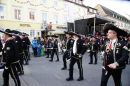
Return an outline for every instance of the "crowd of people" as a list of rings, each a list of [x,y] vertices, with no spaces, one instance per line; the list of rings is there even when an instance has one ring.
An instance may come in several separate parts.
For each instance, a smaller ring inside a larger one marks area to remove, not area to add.
[[[112,24],[105,24],[104,28],[104,32],[101,34],[95,34],[97,35],[90,34],[87,36],[85,36],[76,32],[69,31],[65,31],[65,37],[61,42],[57,35],[48,35],[44,38],[41,38],[40,42],[37,38],[35,38],[30,42],[29,37],[28,39],[28,34],[13,30],[7,29],[4,31],[0,30],[0,32],[4,33],[4,36],[3,34],[4,39],[3,43],[0,43],[0,51],[2,51],[2,60],[1,62],[0,69],[2,68],[4,69],[3,74],[3,86],[9,86],[9,73],[13,79],[15,83],[15,86],[21,86],[20,80],[18,75],[24,75],[24,71],[23,64],[25,65],[29,65],[29,61],[31,56],[30,53],[29,48],[32,47],[34,57],[39,57],[45,53],[46,57],[46,58],[50,58],[49,62],[53,62],[54,58],[54,53],[56,56],[56,62],[60,61],[59,60],[59,54],[63,53],[63,59],[62,57],[63,64],[63,68],[62,66],[61,70],[66,70],[67,68],[67,59],[69,62],[69,68],[68,66],[69,72],[69,77],[65,79],[67,80],[65,81],[72,81],[73,79],[73,68],[75,63],[79,64],[78,65],[79,73],[79,77],[76,81],[80,81],[84,80],[83,73],[83,69],[82,64],[83,56],[86,52],[89,53],[90,60],[89,65],[94,64],[98,64],[98,53],[100,53],[101,60],[103,61],[102,69],[101,84],[100,86],[107,86],[108,79],[112,74],[115,84],[115,86],[122,86],[121,83],[121,78],[122,70],[126,68],[126,64],[130,64],[129,58],[130,44],[130,35],[126,32],[120,29]],[[93,55],[95,59],[93,62]]]

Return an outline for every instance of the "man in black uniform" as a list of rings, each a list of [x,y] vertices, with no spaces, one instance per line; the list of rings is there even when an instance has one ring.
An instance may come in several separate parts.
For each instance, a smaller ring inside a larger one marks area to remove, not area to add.
[[[67,65],[66,62],[67,64],[66,59],[69,59],[68,56],[69,51],[72,49],[73,43],[74,41],[71,37],[71,32],[67,32],[65,31],[66,36],[65,47],[66,49],[63,56],[63,68],[60,69],[62,70],[66,70],[67,69]]]
[[[69,81],[73,80],[73,67],[75,63],[76,62],[77,62],[79,70],[79,79],[78,77],[77,81],[80,81],[84,79],[83,76],[82,60],[83,56],[86,51],[86,47],[87,48],[85,43],[81,38],[80,40],[80,35],[76,33],[73,33],[73,37],[75,41],[74,42],[73,47],[73,51],[72,56],[70,62],[69,75],[69,77],[65,80]]]
[[[53,39],[52,41],[53,47],[51,55],[51,59],[49,61],[53,62],[51,61],[53,61],[54,53],[57,55],[57,60],[55,61],[59,61],[58,50],[58,41],[59,40],[55,39],[59,37],[55,35],[52,35]]]
[[[28,65],[29,64],[28,60],[29,62],[28,53],[27,41],[25,37],[26,34],[24,33],[22,33],[22,37],[23,47],[23,52],[25,63],[25,65]]]
[[[97,40],[96,37],[93,36],[91,42],[87,45],[89,45],[90,53],[90,60],[89,64],[93,64],[93,56],[94,54],[95,59],[95,63],[94,64],[97,64],[97,60],[98,48],[99,45]]]
[[[5,42],[6,40],[5,45],[2,52],[3,58],[2,59],[2,63],[6,64],[5,65],[5,67],[3,73],[3,83],[4,81],[3,86],[9,86],[9,74],[10,74],[15,83],[15,86],[21,86],[20,80],[17,73],[16,68],[16,64],[18,61],[18,57],[19,57],[18,53],[18,49],[16,44],[12,37],[13,34],[11,30],[9,29],[4,30],[6,31],[1,31],[0,29],[0,33],[1,32],[5,34],[3,35]]]
[[[31,61],[30,56],[30,51],[29,50],[31,43],[28,37],[29,35],[25,33],[26,34],[25,37],[27,41],[28,54],[29,61],[30,59]]]
[[[120,40],[118,40],[118,36],[124,36],[128,34],[124,31],[120,29],[112,24],[106,24],[104,27],[104,33],[107,33],[107,37],[110,41],[105,44],[103,48],[104,52],[102,52],[102,53],[104,57],[103,62],[104,60],[103,64],[102,69],[103,67],[101,81],[101,85],[99,86],[107,86],[107,83],[110,76],[112,75],[112,76],[114,80],[115,86],[122,86],[121,79],[122,70],[125,69],[125,62],[128,58],[128,49],[124,42]]]
[[[47,57],[45,58],[49,58],[49,53],[50,55],[52,51],[52,47],[53,43],[52,45],[52,39],[50,35],[45,36],[47,37],[47,42],[46,46],[47,50]],[[50,58],[51,58],[51,57],[50,56]]]
[[[24,74],[23,67],[23,49],[22,45],[23,47],[22,40],[19,36],[20,36],[20,32],[18,31],[13,30],[12,32],[15,34],[17,34],[17,36],[14,36],[15,43],[16,43],[18,48],[19,54],[19,61],[21,62],[17,62],[19,63],[15,66],[18,68],[18,72],[20,72],[19,75],[23,75]]]

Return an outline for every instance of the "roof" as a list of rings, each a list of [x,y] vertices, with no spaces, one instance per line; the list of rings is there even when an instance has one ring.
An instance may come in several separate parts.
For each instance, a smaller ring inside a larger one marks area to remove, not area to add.
[[[127,18],[112,10],[102,5],[100,5],[102,9],[103,9],[106,14],[110,16],[118,19],[122,21],[129,22],[130,22]]]
[[[87,6],[83,4],[79,4],[75,2],[67,0],[63,0],[71,3],[73,3],[82,7],[89,8],[91,8],[96,10],[98,10],[92,7]]]

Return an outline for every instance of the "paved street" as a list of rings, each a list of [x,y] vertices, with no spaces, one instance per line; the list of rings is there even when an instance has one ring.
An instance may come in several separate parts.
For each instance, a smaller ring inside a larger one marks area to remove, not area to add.
[[[20,76],[22,86],[100,86],[101,72],[101,65],[102,63],[99,57],[98,60],[98,64],[96,65],[89,65],[89,60],[88,53],[87,53],[84,55],[83,62],[84,76],[84,80],[79,82],[80,81],[77,81],[79,71],[78,70],[77,64],[75,64],[74,71],[74,81],[70,81],[68,82],[65,80],[68,76],[68,70],[61,70],[62,64],[62,55],[60,55],[60,61],[55,63],[56,57],[54,57],[54,61],[52,62],[48,62],[49,58],[45,58],[45,56],[34,58],[33,56],[30,61],[30,64],[26,66],[24,66],[25,74],[26,75]],[[127,65],[126,69],[123,72],[122,77],[122,81],[123,85],[121,86],[130,86],[130,65]],[[108,86],[114,86],[114,83],[112,77],[109,79]],[[2,85],[2,72],[0,72],[0,86]],[[10,81],[10,86],[14,86],[13,80],[11,78]]]

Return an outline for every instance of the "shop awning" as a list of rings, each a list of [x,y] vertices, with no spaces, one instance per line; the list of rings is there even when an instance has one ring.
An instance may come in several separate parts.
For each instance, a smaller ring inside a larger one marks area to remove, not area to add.
[[[66,34],[63,32],[68,30],[66,29],[59,29],[58,31],[58,29],[52,33],[57,34]]]
[[[54,29],[48,30],[50,29],[41,29],[41,31],[49,32],[50,31],[56,31]]]

